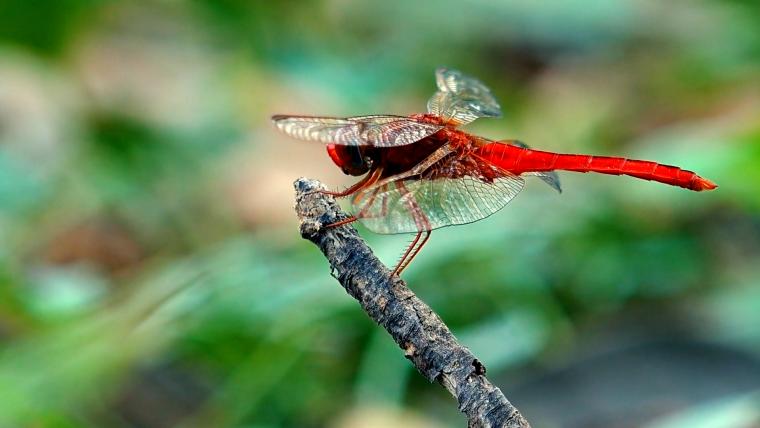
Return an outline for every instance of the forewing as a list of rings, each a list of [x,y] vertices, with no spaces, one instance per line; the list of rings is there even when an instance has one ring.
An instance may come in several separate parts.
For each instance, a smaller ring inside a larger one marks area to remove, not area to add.
[[[317,141],[327,144],[349,145],[354,146],[367,145],[381,147],[393,147],[411,144],[437,132],[443,126],[421,122],[408,117],[384,115],[360,116],[345,118],[276,115],[271,117],[277,128],[289,136],[303,140],[312,141]]]
[[[318,141],[324,143],[337,143],[340,141],[353,141],[358,140],[358,124],[346,118],[318,117],[304,116],[288,116],[278,115],[272,117],[273,122],[280,131],[292,137],[303,140],[314,141]]]
[[[436,71],[436,82],[439,90],[428,100],[428,112],[443,118],[446,122],[456,125],[466,124],[480,117],[501,117],[501,108],[489,89],[481,82],[458,71],[439,67]]]
[[[383,234],[410,233],[426,230],[431,230],[446,226],[470,223],[488,217],[502,208],[520,192],[524,185],[523,179],[477,158],[457,159],[453,157],[433,166],[420,177],[396,180],[361,192],[353,200],[353,212],[366,227],[374,232]]]

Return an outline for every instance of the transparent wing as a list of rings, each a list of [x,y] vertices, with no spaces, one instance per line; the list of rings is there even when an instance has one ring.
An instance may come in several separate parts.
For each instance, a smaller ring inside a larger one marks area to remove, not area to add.
[[[522,174],[529,176],[536,176],[547,184],[559,193],[562,193],[561,183],[558,174],[554,171],[549,171],[547,172],[529,172]]]
[[[354,198],[352,206],[353,212],[366,227],[374,232],[383,234],[410,233],[434,229],[446,226],[470,223],[488,217],[502,208],[520,192],[524,185],[524,180],[481,159],[474,157],[459,159],[453,156],[443,160],[427,170],[419,177],[396,180],[361,192]]]
[[[522,174],[525,175],[536,176],[558,192],[558,193],[562,193],[561,185],[560,180],[558,174],[554,171],[548,171],[544,172],[529,172]],[[519,147],[526,148],[531,148],[527,144],[521,141],[517,140],[512,140],[508,141],[500,141],[503,143],[511,144]]]
[[[443,118],[446,122],[456,125],[466,124],[480,117],[501,117],[501,110],[500,106],[487,87],[476,79],[465,75],[458,71],[439,67],[436,71],[436,82],[439,90],[428,100],[428,112]]]
[[[367,145],[382,147],[392,147],[411,144],[437,132],[443,126],[424,123],[408,117],[384,115],[360,116],[345,118],[278,115],[271,117],[277,128],[286,134],[297,139],[352,146]]]

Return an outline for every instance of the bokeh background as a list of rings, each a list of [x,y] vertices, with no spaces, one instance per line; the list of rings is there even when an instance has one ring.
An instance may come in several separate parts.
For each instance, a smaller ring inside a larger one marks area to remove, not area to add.
[[[759,427],[760,421],[760,11],[756,1],[505,1],[470,0],[357,2],[345,0],[264,2],[237,0],[122,2],[102,0],[0,1],[0,427],[456,427],[466,423],[442,387],[425,383],[390,340],[337,285],[318,250],[298,237],[291,182],[300,175],[318,178],[337,188],[348,184],[319,144],[294,141],[274,132],[268,116],[278,113],[336,115],[421,112],[434,89],[433,70],[442,64],[476,76],[489,85],[504,107],[505,118],[477,121],[466,129],[491,138],[518,138],[542,149],[651,159],[693,170],[721,185],[715,192],[698,193],[630,178],[564,173],[562,195],[534,180],[504,211],[476,224],[438,231],[404,275],[411,287],[434,308],[489,369],[489,375],[536,427]],[[410,237],[374,235],[359,229],[383,260],[392,265]]]

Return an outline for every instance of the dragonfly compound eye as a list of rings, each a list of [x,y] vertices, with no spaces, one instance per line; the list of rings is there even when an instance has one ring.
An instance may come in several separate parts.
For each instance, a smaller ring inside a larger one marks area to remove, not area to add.
[[[327,150],[329,155],[335,164],[340,167],[343,172],[348,175],[357,176],[364,174],[369,171],[371,165],[371,161],[363,155],[361,147],[357,146],[352,146],[332,144],[327,144]]]

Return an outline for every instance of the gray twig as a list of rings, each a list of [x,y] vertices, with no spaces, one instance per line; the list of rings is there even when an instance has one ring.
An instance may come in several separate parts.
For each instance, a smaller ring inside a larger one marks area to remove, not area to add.
[[[316,191],[325,187],[317,181],[301,178],[294,183],[296,191],[296,212],[299,218],[301,235],[318,246],[330,263],[333,274],[348,293],[358,301],[366,313],[389,333],[418,370],[430,381],[437,381],[447,389],[458,401],[460,411],[467,416],[470,427],[497,427],[524,428],[530,426],[521,414],[485,376],[485,367],[468,349],[459,344],[451,332],[438,316],[408,288],[402,280],[390,272],[375,256],[353,227],[347,226],[328,228],[322,227],[346,217],[332,197]]]

